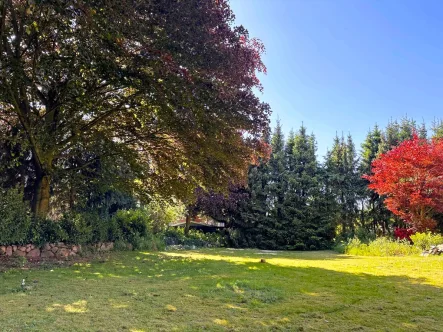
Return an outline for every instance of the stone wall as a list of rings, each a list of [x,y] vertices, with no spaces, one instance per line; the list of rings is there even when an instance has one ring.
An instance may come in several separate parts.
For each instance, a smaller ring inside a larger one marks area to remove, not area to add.
[[[0,256],[7,256],[24,257],[33,259],[48,258],[55,258],[60,259],[77,256],[82,250],[82,245],[76,245],[66,244],[62,242],[58,242],[56,243],[48,243],[40,247],[31,244],[23,245],[0,246]],[[114,242],[108,242],[106,243],[98,243],[93,245],[87,246],[90,249],[101,251],[108,251],[114,248]]]

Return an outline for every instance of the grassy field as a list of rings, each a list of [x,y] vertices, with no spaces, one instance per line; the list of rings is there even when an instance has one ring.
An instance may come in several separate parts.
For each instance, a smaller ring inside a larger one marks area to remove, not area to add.
[[[0,274],[0,331],[197,331],[201,330],[220,331],[345,331],[443,331],[443,257],[360,257],[340,255],[330,252],[266,252],[250,250],[208,249],[189,252],[165,252],[161,253],[135,252],[112,253],[108,258],[89,263],[78,263],[70,267],[9,270]],[[27,289],[22,290],[20,283],[25,277]],[[266,263],[259,263],[262,257]]]

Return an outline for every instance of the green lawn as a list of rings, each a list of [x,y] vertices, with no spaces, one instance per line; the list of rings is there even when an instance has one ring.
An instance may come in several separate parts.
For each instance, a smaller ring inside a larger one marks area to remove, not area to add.
[[[168,252],[160,253],[138,252],[113,253],[108,259],[90,263],[79,263],[70,267],[6,271],[0,274],[0,331],[196,331],[200,330],[223,331],[315,331],[399,331],[404,330],[443,331],[443,257],[358,257],[339,255],[332,252],[262,252],[255,250],[208,249],[189,252]],[[22,292],[19,284],[24,277],[31,288]],[[260,258],[265,258],[267,263],[260,263]]]

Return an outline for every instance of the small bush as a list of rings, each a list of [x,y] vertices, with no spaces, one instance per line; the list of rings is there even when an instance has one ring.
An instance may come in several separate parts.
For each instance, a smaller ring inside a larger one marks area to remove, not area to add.
[[[152,227],[152,222],[147,211],[142,209],[138,209],[134,210],[121,210],[116,213],[113,218],[115,223],[120,230],[122,239],[127,241],[131,243],[136,240],[137,237],[145,237],[149,234],[152,234],[152,229],[149,228]]]
[[[119,251],[124,251],[129,250],[129,246],[127,242],[124,241],[119,239],[114,242],[114,250]]]
[[[67,236],[65,240],[66,242],[74,244],[86,244],[92,242],[93,232],[93,225],[87,222],[85,216],[81,214],[69,213],[63,215],[62,220],[53,223],[59,223],[62,229],[66,232]]]
[[[405,239],[409,241],[411,241],[411,240],[410,236],[414,234],[414,230],[411,228],[400,228],[398,227],[394,229],[394,234],[395,238],[401,240]]]
[[[66,231],[62,226],[62,223],[51,220],[38,218],[34,218],[32,222],[27,242],[32,243],[36,245],[42,245],[45,243],[64,242],[69,241],[69,235]]]
[[[18,189],[0,190],[0,244],[22,244],[26,242],[28,238],[29,228],[30,230],[31,221],[27,205],[23,200],[23,193]]]
[[[134,236],[132,244],[134,249],[137,250],[145,250],[154,251],[163,250],[165,247],[165,245],[163,237],[150,234],[143,237],[142,237],[138,235]]]
[[[355,237],[357,237],[361,242],[366,243],[370,243],[370,242],[375,240],[376,239],[376,235],[374,233],[367,229],[362,227],[358,227],[355,232]]]
[[[413,245],[421,250],[426,250],[430,249],[431,246],[436,245],[443,244],[443,236],[440,234],[434,234],[430,232],[427,232],[423,233],[417,233],[410,235],[410,238],[413,243]]]
[[[219,247],[224,245],[223,237],[218,233],[205,233],[200,231],[194,230],[190,230],[188,236],[185,236],[183,228],[170,228],[164,232],[164,236],[166,245],[180,245],[200,247]]]
[[[91,237],[91,242],[94,243],[112,241],[122,238],[122,233],[115,218],[103,217],[96,213],[88,213],[83,216],[91,227],[92,234]]]

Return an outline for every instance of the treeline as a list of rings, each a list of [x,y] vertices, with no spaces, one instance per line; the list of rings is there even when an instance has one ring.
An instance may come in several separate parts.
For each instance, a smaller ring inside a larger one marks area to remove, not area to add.
[[[356,236],[364,240],[368,240],[378,235],[387,235],[392,234],[394,226],[404,227],[403,223],[386,209],[383,203],[383,198],[367,188],[368,182],[361,177],[371,172],[371,163],[379,155],[386,152],[400,143],[413,137],[414,133],[423,138],[443,137],[442,121],[435,122],[431,131],[423,124],[419,125],[412,119],[405,118],[400,121],[391,121],[383,130],[377,126],[369,131],[361,149],[357,149],[350,134],[345,137],[337,135],[323,160],[319,160],[316,153],[316,140],[314,134],[309,134],[307,128],[302,126],[295,132],[291,131],[286,139],[279,122],[268,141],[272,148],[270,159],[250,168],[248,179],[247,195],[242,195],[237,208],[223,217],[229,224],[229,236],[231,244],[243,247],[256,247],[274,249],[309,250],[330,248],[334,240],[346,239]],[[238,190],[230,195],[238,195]]]

